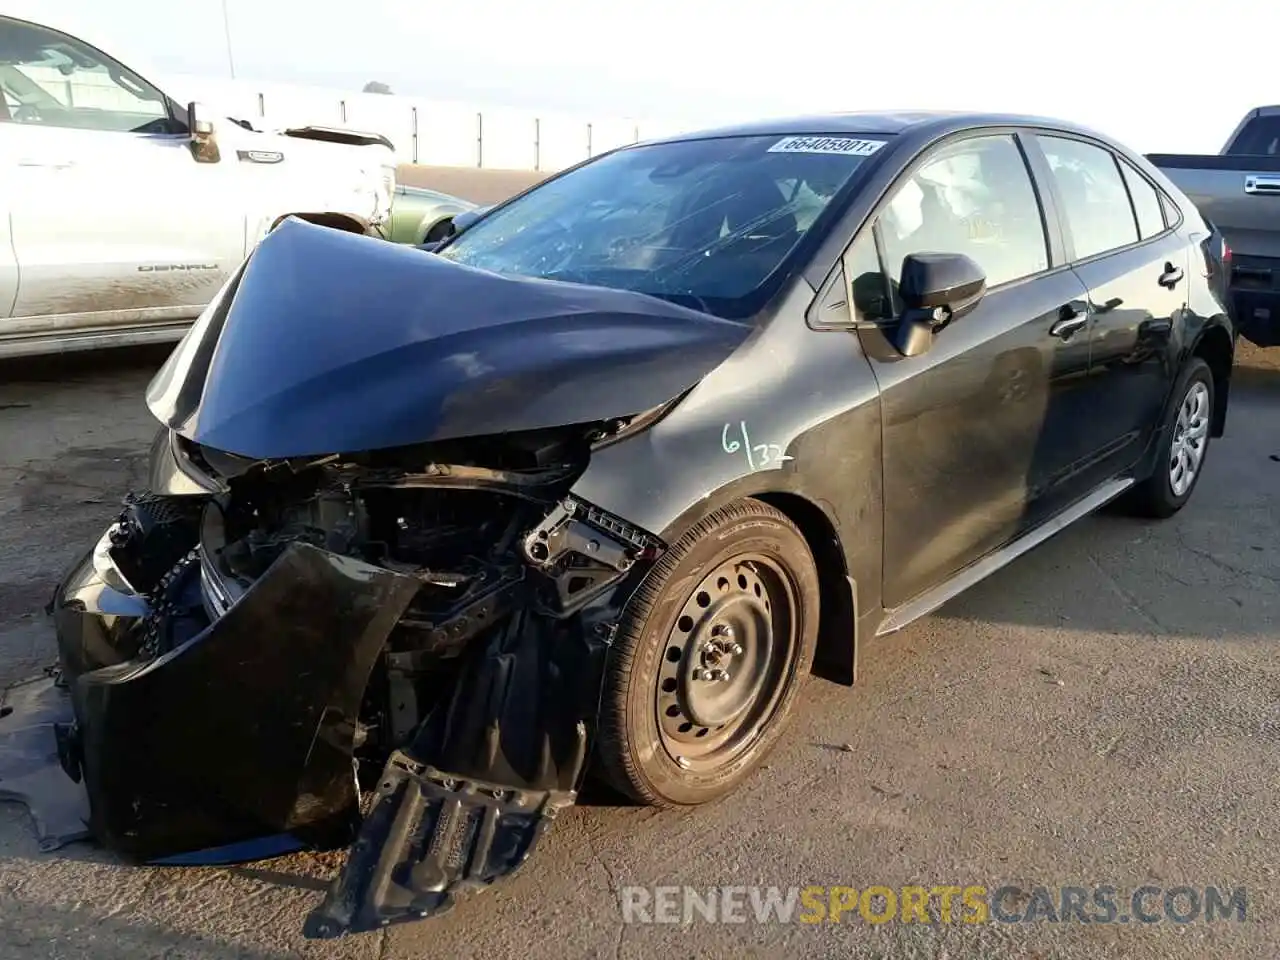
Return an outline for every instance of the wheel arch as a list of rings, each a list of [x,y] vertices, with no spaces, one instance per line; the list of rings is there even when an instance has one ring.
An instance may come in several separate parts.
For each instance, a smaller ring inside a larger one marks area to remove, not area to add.
[[[1203,329],[1193,345],[1189,355],[1202,358],[1208,365],[1213,378],[1214,400],[1210,435],[1215,438],[1224,435],[1229,398],[1230,382],[1234,359],[1234,340],[1222,323],[1211,323]]]
[[[756,499],[777,509],[795,524],[803,536],[818,569],[820,598],[819,631],[812,672],[824,679],[850,687],[855,683],[858,630],[857,583],[849,574],[841,539],[830,508],[800,491],[777,484],[762,483],[762,474],[756,473],[727,484],[688,507],[671,521],[659,535],[667,543],[673,542],[705,516],[725,505],[745,499]]]
[[[858,616],[856,583],[848,574],[844,553],[836,527],[824,509],[802,495],[793,492],[763,491],[754,496],[783,513],[797,526],[805,539],[818,570],[820,601],[819,633],[813,664],[813,673],[825,679],[847,686],[853,686],[856,676],[857,630]]]
[[[451,223],[456,216],[465,211],[460,208],[445,207],[436,209],[425,215],[420,220],[415,234],[417,243],[432,242],[432,233],[446,223]],[[434,239],[443,239],[443,237],[438,237]]]

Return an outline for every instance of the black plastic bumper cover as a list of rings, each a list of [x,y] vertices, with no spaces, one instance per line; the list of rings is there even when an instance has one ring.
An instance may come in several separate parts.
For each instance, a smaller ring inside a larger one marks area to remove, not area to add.
[[[526,612],[517,614],[474,655],[455,688],[451,701],[434,712],[407,748],[392,755],[380,781],[375,804],[341,874],[303,928],[309,937],[328,938],[422,918],[450,909],[455,894],[483,888],[520,868],[558,812],[575,801],[589,753],[586,720],[597,712],[605,646],[592,640],[581,619],[557,623]],[[610,616],[603,606],[594,612]]]
[[[339,845],[351,841],[359,816],[353,760],[355,725],[368,677],[389,633],[418,589],[415,580],[304,545],[292,545],[225,615],[175,650],[145,664],[131,660],[81,674],[72,680],[82,771],[89,795],[91,833],[109,847],[135,860],[154,860],[285,832],[315,846]]]

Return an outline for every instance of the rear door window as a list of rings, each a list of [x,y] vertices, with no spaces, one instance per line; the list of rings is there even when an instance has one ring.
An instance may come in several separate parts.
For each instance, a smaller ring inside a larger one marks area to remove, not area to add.
[[[1132,199],[1142,239],[1147,239],[1163,232],[1165,228],[1165,218],[1161,208],[1161,201],[1156,189],[1128,162],[1121,160],[1121,168]]]
[[[1139,238],[1138,228],[1127,190],[1115,157],[1109,150],[1075,139],[1037,135],[1036,139],[1047,159],[1065,212],[1065,218],[1073,239],[1076,259],[1083,259],[1137,242]]]

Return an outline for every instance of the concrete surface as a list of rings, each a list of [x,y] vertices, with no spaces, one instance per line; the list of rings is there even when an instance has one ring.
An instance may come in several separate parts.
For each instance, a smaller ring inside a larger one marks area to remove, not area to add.
[[[1279,940],[1272,886],[1280,860],[1280,763],[1280,508],[1280,351],[1246,356],[1225,439],[1213,443],[1204,480],[1190,506],[1172,521],[1148,524],[1106,514],[1084,521],[902,634],[866,645],[856,691],[812,681],[789,733],[761,772],[724,804],[686,814],[599,805],[570,810],[520,876],[432,921],[327,944],[301,940],[299,926],[341,858],[301,855],[230,869],[142,869],[123,866],[87,845],[41,855],[22,809],[0,804],[0,955],[37,958],[520,957],[1063,957],[1224,958],[1275,957]],[[0,367],[0,682],[20,676],[50,658],[50,633],[39,612],[64,565],[101,530],[121,493],[142,476],[144,449],[153,432],[141,393],[160,356],[152,353]],[[1246,923],[867,925],[853,914],[836,924],[641,926],[621,923],[618,891],[629,884],[926,885],[1004,884],[1220,885],[1249,891]]]

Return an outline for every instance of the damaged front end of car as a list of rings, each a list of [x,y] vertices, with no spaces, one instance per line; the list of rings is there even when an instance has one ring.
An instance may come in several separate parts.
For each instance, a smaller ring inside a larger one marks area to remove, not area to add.
[[[93,835],[137,859],[158,860],[284,833],[306,846],[354,845],[345,873],[307,923],[308,934],[331,937],[443,910],[457,890],[493,882],[518,867],[557,812],[573,802],[584,772],[610,628],[635,573],[662,548],[656,539],[573,498],[569,491],[602,427],[590,426],[313,461],[253,462],[189,450],[227,491],[201,498],[149,496],[129,502],[104,547],[112,566],[149,609],[112,649],[119,663],[104,663],[103,638],[84,629],[94,621],[65,593],[55,603],[64,664],[82,667],[72,686],[79,722],[70,735],[89,794]]]
[[[0,722],[0,792],[29,803],[47,847],[75,838],[84,794],[88,834],[139,863],[214,863],[256,859],[294,849],[351,847],[346,866],[304,926],[308,936],[331,937],[440,913],[460,891],[489,885],[522,865],[545,828],[581,789],[614,624],[663,545],[658,535],[602,510],[573,492],[596,450],[642,432],[745,336],[739,327],[631,294],[512,281],[312,225],[289,223],[268,237],[188,335],[153,383],[147,401],[164,426],[153,447],[149,491],[127,498],[119,518],[63,579],[50,605],[58,636],[59,668],[19,693],[25,703]],[[325,260],[358,257],[384,305],[339,333],[317,310],[344,310],[342,277]],[[431,301],[450,305],[434,319],[404,309],[422,276]],[[318,324],[311,343],[302,342],[287,320],[302,311]],[[328,280],[299,285],[293,271],[302,260]],[[616,388],[606,396],[594,389],[611,377]]]

